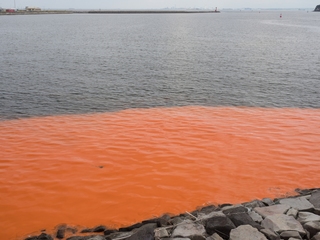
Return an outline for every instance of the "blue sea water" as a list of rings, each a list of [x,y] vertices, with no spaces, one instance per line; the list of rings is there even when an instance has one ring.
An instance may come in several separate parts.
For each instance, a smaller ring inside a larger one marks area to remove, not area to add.
[[[0,119],[10,119],[37,116],[114,111],[131,108],[143,108],[193,105],[214,106],[242,106],[320,108],[320,51],[319,47],[320,31],[320,14],[314,12],[298,11],[281,12],[283,17],[276,11],[224,12],[218,14],[116,14],[112,15],[102,14],[39,15],[0,16]]]

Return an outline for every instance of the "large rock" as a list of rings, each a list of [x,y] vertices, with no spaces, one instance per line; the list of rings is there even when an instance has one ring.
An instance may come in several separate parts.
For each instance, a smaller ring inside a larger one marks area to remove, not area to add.
[[[317,234],[310,239],[312,240],[320,240],[320,233]]]
[[[225,215],[234,214],[243,213],[247,213],[248,211],[248,209],[242,205],[234,205],[232,206],[227,206],[222,209],[222,211]]]
[[[279,200],[280,204],[285,204],[300,211],[310,211],[314,209],[314,205],[309,202],[305,197],[298,197],[294,198],[288,198]]]
[[[205,226],[206,232],[210,235],[211,235],[216,232],[217,233],[225,238],[229,237],[230,231],[235,228],[236,228],[232,221],[225,215],[221,213],[218,215],[213,217],[206,220]]]
[[[154,233],[155,239],[161,239],[159,238],[169,237],[168,231],[164,228],[158,228],[160,229],[156,229]]]
[[[62,225],[58,226],[58,227],[56,235],[56,238],[61,239],[63,239],[65,237],[66,227],[68,226],[64,225]]]
[[[203,207],[198,211],[203,214],[208,214],[216,210],[217,208],[217,207],[213,205],[210,205]]]
[[[229,219],[233,222],[236,227],[240,226],[241,225],[249,225],[255,228],[259,229],[263,228],[251,218],[248,213],[244,212],[243,212],[241,213],[232,214],[228,215]]]
[[[154,240],[154,231],[157,227],[157,223],[151,223],[144,225],[135,231],[127,240]]]
[[[266,206],[270,206],[276,204],[269,198],[264,198],[261,200]]]
[[[303,237],[306,234],[301,224],[296,219],[291,216],[289,216],[282,214],[275,214],[277,215],[272,215],[267,217],[262,221],[261,226],[265,228],[271,229],[276,232],[279,233],[283,232],[284,231],[290,231],[290,230],[299,232]]]
[[[216,217],[223,217],[227,216],[223,213],[221,212],[223,211],[215,211],[217,212],[212,212],[208,214],[201,216],[201,220],[203,220],[205,222],[209,219]]]
[[[280,240],[280,238],[279,234],[278,234],[272,230],[270,229],[261,229],[260,232],[264,234],[269,240]]]
[[[171,218],[168,222],[170,223],[168,224],[175,225],[182,223],[184,221],[183,218],[182,218],[178,216],[178,217]]]
[[[317,5],[314,10],[316,12],[320,12],[320,5]]]
[[[287,212],[286,215],[291,216],[295,218],[296,218],[298,214],[298,210],[294,208],[290,208]]]
[[[254,208],[254,211],[261,215],[263,218],[267,218],[265,217],[273,215],[278,214],[283,214],[287,212],[289,209],[291,207],[285,204],[277,204],[275,205],[274,205],[266,207],[258,207]]]
[[[265,205],[262,201],[258,200],[253,200],[253,201],[243,204],[246,208],[252,209],[258,207],[265,207]]]
[[[310,238],[311,238],[319,232],[320,232],[320,222],[308,222],[303,225],[305,229],[309,232],[310,236]]]
[[[320,190],[317,191],[311,194],[311,196],[309,200],[310,203],[313,204],[314,207],[318,209],[320,209]]]
[[[44,233],[42,233],[38,236],[35,236],[26,238],[25,240],[53,240],[52,236],[48,234]]]
[[[214,233],[214,234],[206,238],[206,240],[223,240],[223,238],[222,238],[216,233]]]
[[[206,231],[203,225],[198,223],[195,223],[189,220],[186,220],[185,223],[178,226],[173,230],[172,237],[174,238],[176,237],[191,238],[191,239],[195,237],[196,236],[204,236],[206,233]]]
[[[291,238],[303,240],[302,239],[300,235],[297,231],[285,231],[280,234],[281,239],[287,240]]]
[[[263,219],[261,215],[254,211],[251,211],[248,213],[249,215],[252,219],[254,221],[258,223],[261,223]]]
[[[167,225],[168,225],[168,221],[169,221],[171,217],[169,216],[171,215],[165,214],[160,217],[146,220],[142,221],[142,224],[155,223],[157,223],[158,228],[159,227],[163,227]]]
[[[82,230],[81,229],[81,233],[86,233],[99,232],[103,232],[107,229],[104,225],[101,225],[97,226],[93,228],[86,228]]]
[[[232,229],[230,233],[230,240],[267,240],[267,238],[255,228],[249,225],[243,225],[236,228],[237,229]]]
[[[320,216],[312,213],[306,212],[300,212],[298,213],[298,217],[297,219],[299,222],[303,224],[307,222],[316,221],[320,221]]]
[[[106,240],[121,239],[125,239],[129,238],[132,234],[132,232],[116,232],[112,233],[106,236],[105,237]]]

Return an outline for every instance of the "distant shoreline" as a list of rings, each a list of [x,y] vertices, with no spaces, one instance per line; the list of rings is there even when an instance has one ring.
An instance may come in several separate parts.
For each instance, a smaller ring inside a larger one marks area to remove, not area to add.
[[[20,10],[22,11],[10,12],[0,12],[0,15],[29,15],[50,14],[101,14],[170,14],[189,13],[220,13],[220,11],[210,10],[157,10],[88,10],[90,11],[63,10],[33,11],[28,11]]]
[[[63,10],[57,11],[50,10],[48,11],[24,11],[8,12],[0,12],[0,15],[31,15],[48,14],[71,14],[75,12],[71,11]]]
[[[220,11],[216,11],[210,10],[212,11],[198,10],[158,10],[101,10],[98,11],[91,11],[81,12],[84,13],[93,13],[112,14],[143,14],[158,13],[156,14],[163,13],[220,13]]]

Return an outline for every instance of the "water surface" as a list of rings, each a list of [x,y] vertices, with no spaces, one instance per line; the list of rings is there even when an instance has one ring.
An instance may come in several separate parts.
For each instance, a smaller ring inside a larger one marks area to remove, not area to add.
[[[303,12],[282,12],[283,18],[279,18],[280,12],[233,12],[217,14],[77,15],[1,16],[0,56],[0,222],[3,228],[2,237],[6,239],[18,239],[25,234],[43,229],[50,230],[59,223],[76,224],[90,227],[100,224],[117,227],[130,224],[165,212],[178,213],[191,210],[208,203],[237,203],[263,197],[279,197],[298,188],[319,187],[320,115],[320,74],[318,42],[320,37],[319,14]]]

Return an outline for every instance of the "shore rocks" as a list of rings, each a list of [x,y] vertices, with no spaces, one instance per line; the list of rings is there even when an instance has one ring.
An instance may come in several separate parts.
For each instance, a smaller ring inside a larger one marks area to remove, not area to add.
[[[298,221],[294,218],[292,216],[288,216],[284,214],[278,214],[270,216],[269,216],[264,219],[260,225],[264,228],[273,230],[275,232],[279,233],[279,234],[285,231],[296,231],[300,233],[301,235],[305,235],[306,233],[303,228],[299,221]]]
[[[314,209],[314,205],[309,202],[305,197],[298,197],[296,198],[292,198],[282,199],[278,202],[280,202],[280,204],[285,204],[299,211],[312,211]]]
[[[194,238],[197,236],[204,236],[206,232],[206,230],[202,224],[194,222],[191,220],[186,220],[184,223],[184,224],[179,225],[174,229],[172,233],[172,237],[181,237],[193,239]]]
[[[230,233],[230,240],[267,240],[267,238],[260,232],[255,228],[249,225],[243,225],[236,228],[237,229],[232,229]]]
[[[224,239],[237,240],[302,240],[320,240],[320,189],[307,189],[298,191],[300,195],[296,196],[273,200],[266,198],[236,205],[224,204],[217,206],[210,205],[192,212],[173,216],[167,214],[160,217],[143,221],[130,226],[117,229],[110,229],[103,225],[97,226],[93,228],[84,228],[78,234],[66,225],[61,225],[57,227],[54,236],[43,232],[38,236],[27,237],[25,240],[53,240],[57,239],[72,240],[220,240]]]
[[[277,214],[283,214],[287,212],[290,208],[288,205],[282,204],[277,204],[279,205],[274,205],[266,207],[258,207],[254,208],[254,211],[259,214],[264,218]]]

